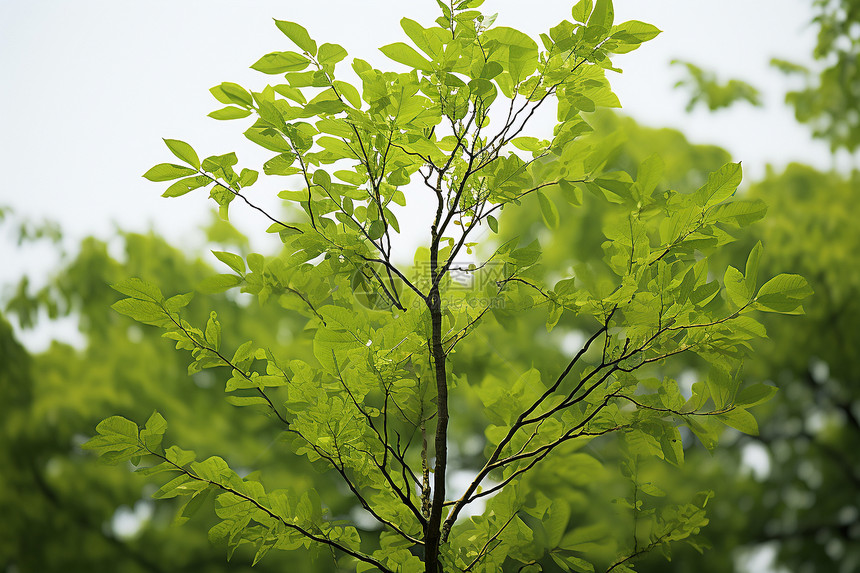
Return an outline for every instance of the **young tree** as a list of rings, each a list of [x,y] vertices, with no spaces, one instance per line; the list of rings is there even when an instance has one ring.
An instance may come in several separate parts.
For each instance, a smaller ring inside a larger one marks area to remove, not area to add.
[[[652,484],[639,481],[639,460],[656,457],[678,465],[684,459],[679,426],[686,426],[711,448],[721,423],[752,433],[757,425],[747,409],[768,399],[776,389],[762,385],[741,389],[740,364],[750,341],[765,334],[754,311],[797,313],[811,290],[799,275],[779,275],[758,287],[759,245],[752,249],[743,272],[729,266],[720,285],[707,256],[733,239],[729,231],[762,218],[766,209],[760,201],[732,200],[741,178],[740,164],[726,164],[693,193],[658,188],[663,163],[655,156],[640,164],[636,179],[603,168],[618,140],[595,136],[581,113],[619,105],[605,77],[612,54],[629,52],[660,32],[637,20],[615,25],[611,0],[580,0],[571,16],[535,40],[512,28],[497,26],[477,9],[482,0],[440,3],[441,15],[429,28],[406,18],[400,24],[413,45],[399,42],[380,49],[407,72],[382,72],[361,59],[352,61],[361,86],[336,78],[336,65],[348,55],[340,45],[316,42],[298,23],[275,21],[298,50],[268,53],[251,67],[287,80],[254,93],[228,82],[211,90],[226,107],[210,114],[217,119],[255,118],[245,137],[277,154],[262,166],[266,175],[292,177],[279,197],[303,210],[302,221],[285,221],[262,209],[247,190],[259,176],[253,169],[235,170],[235,153],[200,158],[188,143],[167,139],[167,147],[183,164],[159,164],[144,175],[152,181],[174,181],[163,195],[173,198],[206,187],[224,215],[235,198],[264,214],[284,245],[280,257],[215,253],[232,271],[203,281],[204,292],[238,288],[304,317],[315,358],[283,360],[251,339],[231,350],[221,346],[221,323],[214,311],[206,324],[191,324],[182,313],[192,294],[164,297],[158,287],[135,278],[113,287],[127,296],[113,308],[144,323],[162,327],[178,349],[191,351],[190,374],[218,366],[228,370],[226,389],[234,405],[265,408],[287,436],[293,453],[335,473],[380,529],[363,532],[328,508],[315,492],[266,488],[256,472],[241,478],[220,456],[197,461],[193,452],[161,444],[168,423],[156,412],[142,428],[121,416],[105,419],[88,445],[110,463],[131,460],[145,475],[169,474],[155,498],[187,496],[186,515],[214,491],[219,522],[209,533],[234,548],[252,543],[258,560],[271,549],[326,548],[341,566],[360,571],[537,571],[552,561],[565,570],[631,571],[634,557],[689,537],[708,522],[703,509],[709,494],[656,510],[644,503],[643,494],[657,494]],[[616,505],[633,516],[633,530],[614,545],[599,545],[576,527],[566,536],[570,512],[525,484],[543,463],[609,434],[619,437],[633,490]],[[468,258],[483,231],[499,232],[498,212],[513,209],[530,194],[538,198],[544,222],[552,230],[560,226],[555,196],[579,205],[585,199],[616,205],[603,228],[605,259],[571,269],[558,268],[551,284],[542,278],[540,244],[505,241],[475,265]],[[541,312],[550,331],[566,312],[589,324],[590,336],[563,364],[541,364],[515,372],[498,366],[466,376],[464,367],[475,332]],[[468,484],[455,491],[449,486],[451,406],[470,394],[483,401],[484,450]],[[409,268],[391,258],[403,206],[419,193],[434,199],[427,240]],[[655,366],[680,353],[695,353],[713,366],[686,400],[675,380],[649,378]],[[555,102],[558,121],[550,140],[524,135],[537,112]]]

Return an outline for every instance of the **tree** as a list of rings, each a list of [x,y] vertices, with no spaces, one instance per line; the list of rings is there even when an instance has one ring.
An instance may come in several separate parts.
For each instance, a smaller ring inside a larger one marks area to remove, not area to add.
[[[762,106],[759,91],[749,83],[736,79],[730,79],[725,84],[720,83],[714,74],[703,69],[692,63],[673,59],[672,64],[686,67],[686,75],[675,84],[675,88],[681,88],[692,93],[685,111],[690,112],[701,102],[712,112],[720,109],[729,107],[740,101],[745,101],[754,106]]]
[[[187,376],[184,358],[173,351],[154,329],[145,329],[109,308],[119,297],[108,285],[130,275],[141,276],[175,290],[189,289],[214,272],[211,267],[153,236],[123,233],[113,242],[124,246],[120,257],[110,256],[106,242],[91,238],[82,242],[77,256],[60,268],[45,288],[33,293],[24,278],[5,310],[22,325],[31,325],[40,311],[76,318],[87,344],[82,350],[55,341],[46,351],[30,356],[14,341],[5,321],[0,336],[0,452],[4,469],[0,491],[0,508],[7,517],[0,526],[0,569],[28,573],[40,571],[98,571],[113,568],[127,572],[176,571],[213,572],[250,570],[250,562],[236,559],[229,566],[207,541],[207,532],[215,520],[201,516],[179,529],[171,526],[178,506],[167,501],[155,506],[147,501],[155,489],[139,474],[110,471],[80,449],[82,438],[101,419],[115,412],[131,418],[148,416],[156,406],[174,421],[184,440],[200,451],[222,453],[241,466],[254,465],[276,479],[316,488],[338,509],[349,506],[346,500],[340,501],[336,483],[313,474],[313,470],[296,462],[287,466],[279,463],[279,449],[272,444],[279,434],[264,418],[252,416],[224,402],[209,371]],[[185,309],[190,320],[205,320],[212,307],[233,326],[224,343],[237,344],[245,337],[273,341],[296,328],[290,316],[281,316],[266,306],[243,307],[223,296],[207,297],[206,306],[193,304]],[[308,555],[292,553],[254,568],[273,572],[289,567],[304,571],[316,570]],[[117,526],[121,516],[130,514],[132,507],[140,518],[132,531]],[[291,354],[302,348],[299,340],[291,346]]]
[[[815,15],[812,24],[818,31],[817,42],[812,55],[818,63],[818,69],[810,70],[797,64],[776,58],[771,61],[773,66],[786,74],[799,75],[803,80],[803,87],[786,93],[786,102],[793,107],[798,121],[809,124],[814,136],[829,141],[832,150],[845,149],[852,153],[860,144],[860,119],[855,112],[860,101],[860,83],[858,79],[858,65],[860,61],[860,41],[855,30],[860,23],[860,4],[855,0],[813,0]]]
[[[234,153],[200,158],[191,145],[171,138],[164,141],[182,164],[159,164],[144,175],[152,181],[174,181],[163,194],[172,198],[206,187],[225,217],[236,197],[266,217],[285,247],[279,257],[214,253],[232,272],[207,278],[201,289],[214,292],[238,287],[263,302],[275,297],[289,315],[302,317],[313,342],[313,359],[281,358],[293,352],[253,339],[232,347],[216,311],[202,322],[185,313],[191,293],[165,297],[157,285],[132,277],[113,286],[125,296],[113,308],[143,323],[160,327],[178,349],[191,351],[190,374],[210,368],[226,368],[228,400],[235,405],[265,410],[289,440],[293,453],[336,475],[380,529],[362,533],[312,490],[270,489],[256,472],[242,478],[224,459],[162,444],[168,422],[156,411],[142,427],[118,415],[102,421],[88,447],[112,464],[130,460],[145,475],[168,474],[155,498],[187,497],[186,514],[214,493],[219,521],[209,533],[235,547],[252,544],[256,562],[272,549],[325,548],[341,567],[387,571],[537,571],[550,562],[566,570],[632,571],[632,561],[648,551],[690,538],[704,526],[708,493],[655,508],[645,497],[661,494],[646,476],[649,459],[683,462],[679,425],[688,427],[707,447],[714,447],[722,423],[752,433],[757,425],[749,409],[771,398],[776,389],[762,384],[741,389],[740,365],[751,341],[765,334],[755,312],[799,313],[810,290],[804,278],[782,273],[758,286],[759,244],[751,249],[743,271],[728,266],[722,283],[713,279],[709,256],[734,239],[728,230],[748,225],[765,215],[762,201],[732,199],[741,177],[740,164],[726,163],[693,192],[676,192],[659,186],[663,166],[654,156],[638,165],[636,179],[605,167],[618,141],[595,134],[581,113],[619,105],[605,77],[612,54],[629,52],[660,32],[637,20],[614,25],[611,0],[580,1],[566,20],[540,36],[541,45],[514,28],[498,27],[477,10],[481,0],[439,5],[443,13],[429,29],[406,18],[400,23],[415,47],[399,42],[380,49],[407,72],[384,72],[357,58],[352,64],[362,89],[335,77],[336,64],[348,55],[340,45],[317,43],[298,23],[275,21],[299,50],[268,53],[251,67],[287,80],[256,93],[226,82],[211,91],[226,107],[210,114],[217,119],[255,118],[245,137],[276,155],[262,166],[266,175],[291,177],[279,197],[303,211],[300,223],[263,211],[249,191],[259,172],[241,168]],[[468,263],[481,231],[499,232],[498,215],[534,195],[549,230],[560,227],[556,195],[576,204],[594,200],[608,204],[603,258],[543,280],[540,244],[505,240],[478,264]],[[618,464],[633,486],[614,500],[618,515],[632,518],[632,530],[616,536],[578,523],[568,536],[569,508],[526,486],[545,461],[569,456],[601,437],[618,437]],[[564,314],[573,314],[591,332],[581,347],[563,359],[513,372],[497,363],[475,371],[468,357],[470,340],[496,322],[495,335],[537,312],[550,332]],[[458,461],[447,453],[458,420],[449,407],[471,396],[482,401],[485,446],[469,482],[449,496],[449,469]],[[427,246],[418,249],[411,269],[393,260],[399,210],[421,192],[434,200]],[[674,379],[650,377],[661,363],[690,352],[711,364],[710,372],[686,399]],[[556,100],[558,122],[550,140],[524,135],[536,112]],[[464,516],[484,501],[480,515]]]

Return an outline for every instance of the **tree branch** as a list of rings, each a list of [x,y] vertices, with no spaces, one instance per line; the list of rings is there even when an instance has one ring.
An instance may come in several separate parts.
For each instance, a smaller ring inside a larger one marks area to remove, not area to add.
[[[378,560],[321,535],[317,535],[288,519],[280,516],[272,510],[255,499],[232,488],[199,476],[183,467],[176,464],[163,455],[151,450],[141,440],[139,445],[152,455],[166,462],[191,479],[209,484],[248,502],[261,511],[288,529],[292,530],[314,541],[334,548],[361,561],[377,567],[384,573],[396,573]]]

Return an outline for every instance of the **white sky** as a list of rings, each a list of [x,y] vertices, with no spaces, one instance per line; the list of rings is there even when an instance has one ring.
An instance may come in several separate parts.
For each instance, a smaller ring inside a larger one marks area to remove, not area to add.
[[[350,53],[383,68],[388,64],[376,47],[406,39],[397,22],[405,15],[426,24],[437,16],[435,1],[323,0],[316,2],[197,0],[154,0],[146,2],[119,2],[115,0],[0,0],[0,170],[0,205],[12,206],[19,216],[59,220],[71,249],[84,235],[110,236],[115,228],[144,231],[151,226],[175,242],[201,243],[196,228],[210,217],[211,205],[203,192],[168,201],[159,197],[165,185],[146,182],[140,175],[152,165],[173,159],[159,138],[166,137],[189,141],[202,156],[237,151],[241,166],[259,169],[270,155],[241,136],[249,121],[218,122],[204,116],[220,106],[207,90],[222,81],[232,81],[257,89],[275,80],[247,68],[263,54],[292,47],[272,23],[271,17],[303,23],[317,41],[341,43]],[[657,25],[664,33],[635,52],[614,60],[625,72],[610,78],[626,112],[648,125],[678,127],[694,141],[722,145],[743,161],[748,178],[763,175],[766,163],[781,166],[794,159],[827,168],[834,164],[825,144],[812,141],[782,102],[787,80],[766,65],[772,56],[808,63],[815,36],[809,27],[811,0],[616,0],[616,22],[637,18]],[[683,112],[687,95],[671,88],[682,72],[668,63],[672,58],[686,59],[722,75],[747,80],[762,90],[767,108],[757,109],[743,104],[715,114],[701,110],[691,115]],[[487,13],[500,12],[497,24],[513,26],[535,36],[570,15],[571,1],[487,0],[482,9]],[[11,241],[0,232],[0,285],[10,283],[27,271],[44,276],[56,262],[46,249],[15,250]],[[230,218],[261,246],[266,222],[235,203]],[[252,190],[264,205],[275,206],[274,196],[285,181],[260,181]]]

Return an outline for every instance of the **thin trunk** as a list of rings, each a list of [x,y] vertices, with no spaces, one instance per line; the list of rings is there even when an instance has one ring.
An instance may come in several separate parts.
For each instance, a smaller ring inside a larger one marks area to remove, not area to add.
[[[437,424],[435,436],[435,459],[433,489],[433,494],[430,515],[425,532],[426,555],[425,573],[438,573],[442,571],[439,559],[443,505],[445,498],[445,489],[447,458],[447,433],[449,416],[448,411],[448,392],[445,362],[446,358],[442,343],[442,316],[441,301],[438,287],[433,287],[428,296],[431,318],[431,346],[437,391]],[[431,264],[435,270],[435,260]]]

